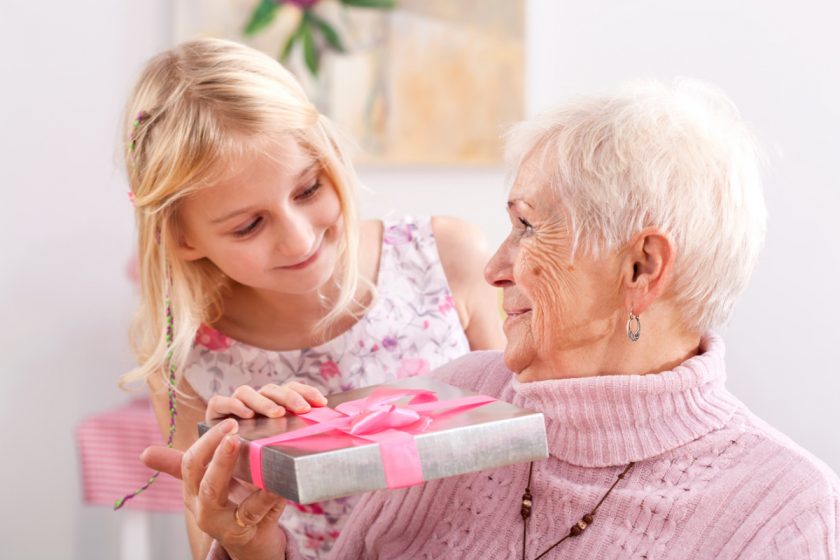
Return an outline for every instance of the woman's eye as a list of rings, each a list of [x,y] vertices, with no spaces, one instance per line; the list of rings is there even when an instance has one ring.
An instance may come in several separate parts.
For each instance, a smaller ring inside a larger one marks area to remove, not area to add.
[[[526,234],[530,234],[533,233],[534,229],[532,225],[526,220],[525,219],[520,217],[519,221],[523,227]]]
[[[233,232],[235,236],[240,237],[244,237],[256,230],[262,221],[262,217],[257,217],[242,228],[238,229]]]
[[[299,194],[296,197],[297,200],[306,200],[313,197],[322,186],[319,178],[310,186],[304,190]]]

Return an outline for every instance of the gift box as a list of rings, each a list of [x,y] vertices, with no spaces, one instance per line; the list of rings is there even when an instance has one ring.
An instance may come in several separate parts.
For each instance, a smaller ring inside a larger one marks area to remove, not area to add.
[[[384,488],[402,488],[430,480],[544,458],[548,455],[543,415],[508,403],[460,389],[427,377],[414,377],[328,396],[327,406],[315,408],[305,414],[272,419],[264,417],[239,421],[239,435],[244,444],[233,476],[302,504],[306,504]],[[210,426],[201,423],[198,431],[203,434]]]

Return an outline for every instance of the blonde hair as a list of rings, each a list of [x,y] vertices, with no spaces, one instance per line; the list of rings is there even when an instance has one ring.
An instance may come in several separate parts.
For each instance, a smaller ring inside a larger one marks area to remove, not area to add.
[[[748,283],[764,241],[767,215],[760,180],[760,149],[733,102],[715,87],[692,80],[678,80],[671,86],[653,81],[627,83],[612,94],[583,98],[513,127],[507,138],[507,160],[517,168],[526,158],[546,173],[546,181],[559,192],[574,233],[573,249],[591,253],[619,248],[645,227],[656,226],[670,233],[676,246],[672,291],[683,316],[684,327],[699,332],[723,326],[729,321],[736,301]]]
[[[344,225],[337,266],[338,297],[318,327],[325,331],[335,320],[350,309],[360,283],[358,268],[359,221],[356,208],[356,175],[332,124],[313,106],[294,77],[273,58],[243,45],[221,39],[201,39],[183,43],[152,58],[146,65],[128,101],[125,114],[124,153],[129,183],[133,194],[138,232],[141,304],[131,330],[132,345],[140,366],[120,378],[121,387],[159,372],[167,379],[170,364],[180,371],[189,357],[197,330],[203,322],[215,322],[222,313],[222,293],[230,280],[207,259],[191,262],[178,259],[173,249],[178,241],[178,207],[185,197],[211,184],[225,165],[267,140],[290,136],[316,157],[338,193]],[[174,322],[171,347],[167,349],[166,332],[167,297]]]

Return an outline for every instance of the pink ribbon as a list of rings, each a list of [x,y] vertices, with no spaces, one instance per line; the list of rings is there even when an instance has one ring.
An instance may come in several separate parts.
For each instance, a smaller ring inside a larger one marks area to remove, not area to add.
[[[380,388],[374,390],[368,397],[343,403],[333,409],[326,407],[314,408],[309,412],[298,416],[315,423],[296,430],[250,442],[249,454],[252,483],[265,489],[262,470],[262,452],[264,447],[334,431],[342,433],[348,438],[357,438],[379,444],[387,488],[402,488],[423,482],[422,468],[414,436],[425,431],[434,419],[496,401],[492,398],[480,395],[439,401],[433,391],[421,390]],[[319,445],[317,451],[325,451],[336,447],[332,444]],[[394,404],[406,396],[414,396],[406,405]]]

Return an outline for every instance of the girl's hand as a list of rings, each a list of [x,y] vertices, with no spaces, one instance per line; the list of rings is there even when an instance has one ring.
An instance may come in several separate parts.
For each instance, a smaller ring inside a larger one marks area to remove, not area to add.
[[[258,391],[247,385],[243,385],[237,388],[231,397],[214,396],[208,402],[205,418],[206,422],[213,423],[232,415],[241,418],[252,418],[256,413],[269,417],[281,417],[289,410],[295,413],[303,413],[309,411],[312,406],[324,406],[327,400],[316,388],[297,382],[292,382],[279,386],[271,383],[263,387]],[[230,483],[228,490],[229,499],[235,503],[243,502],[258,489],[254,485],[234,478]]]
[[[277,523],[287,503],[283,498],[263,490],[254,491],[238,504],[230,498],[229,491],[233,469],[237,461],[241,444],[237,435],[237,424],[235,420],[229,419],[219,423],[208,431],[185,452],[181,466],[185,507],[191,511],[200,529],[218,541],[233,558],[261,559],[266,558],[282,558],[286,547],[286,535]]]
[[[308,412],[312,406],[320,407],[325,405],[327,401],[326,397],[317,389],[299,382],[291,382],[280,386],[273,384],[265,385],[258,391],[247,385],[243,385],[237,388],[231,397],[213,396],[208,402],[205,420],[209,423],[219,420],[231,415],[241,418],[252,418],[255,413],[274,418],[284,416],[287,410],[297,414]]]

